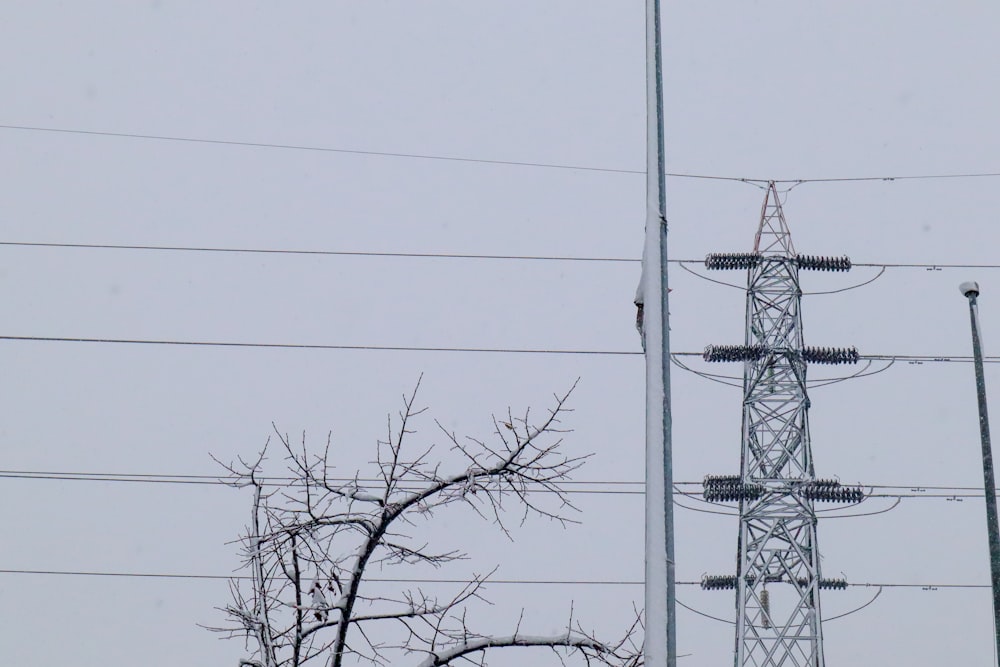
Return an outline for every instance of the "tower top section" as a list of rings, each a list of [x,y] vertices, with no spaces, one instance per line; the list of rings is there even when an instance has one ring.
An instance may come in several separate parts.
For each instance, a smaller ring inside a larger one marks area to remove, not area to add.
[[[784,216],[780,199],[774,181],[768,183],[761,213],[761,217],[754,245],[754,252],[766,256],[783,256],[792,257],[796,255],[789,230]]]

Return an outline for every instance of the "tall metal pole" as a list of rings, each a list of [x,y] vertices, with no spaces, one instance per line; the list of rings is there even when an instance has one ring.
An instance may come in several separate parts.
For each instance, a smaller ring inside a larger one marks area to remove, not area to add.
[[[997,655],[1000,655],[1000,528],[998,528],[998,519],[995,476],[993,466],[986,397],[978,306],[979,285],[975,282],[961,283],[960,289],[969,302],[980,426],[988,534],[992,585],[995,636]]]
[[[669,316],[667,300],[668,289],[667,264],[667,225],[665,211],[665,185],[662,64],[659,0],[646,0],[647,144],[647,210],[642,285],[647,392],[646,419],[646,453],[645,630],[644,656],[647,667],[676,667],[675,575],[672,491],[673,487],[671,434]]]

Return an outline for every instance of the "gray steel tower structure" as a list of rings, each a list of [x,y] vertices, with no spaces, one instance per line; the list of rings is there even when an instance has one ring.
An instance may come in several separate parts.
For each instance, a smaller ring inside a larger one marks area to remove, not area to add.
[[[835,481],[816,478],[809,432],[806,373],[808,364],[857,363],[859,354],[853,348],[807,348],[803,342],[799,272],[804,269],[842,271],[850,269],[850,259],[803,256],[796,254],[774,182],[769,182],[752,253],[709,255],[706,268],[748,270],[745,344],[706,347],[705,361],[740,362],[744,364],[742,443],[739,475],[706,476],[703,497],[712,502],[739,502],[739,531],[736,575],[706,576],[702,582],[703,589],[736,589],[736,667],[824,667],[820,598],[820,589],[846,588],[846,581],[822,578],[817,539],[815,501],[857,502],[863,499],[861,489],[844,487]]]

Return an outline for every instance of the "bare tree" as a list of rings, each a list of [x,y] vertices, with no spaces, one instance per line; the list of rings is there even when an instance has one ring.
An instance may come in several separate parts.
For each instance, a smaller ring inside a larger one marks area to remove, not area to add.
[[[441,567],[466,557],[460,550],[437,551],[412,536],[419,525],[449,506],[464,506],[511,537],[510,518],[522,523],[532,515],[566,525],[576,511],[562,485],[588,458],[564,454],[562,423],[570,391],[555,397],[554,406],[536,420],[528,409],[518,418],[509,410],[503,419],[494,418],[491,441],[460,437],[435,421],[461,470],[446,474],[433,456],[434,446],[414,447],[414,423],[426,410],[414,407],[419,381],[395,421],[389,416],[386,439],[378,442],[372,479],[335,477],[330,437],[321,453],[310,453],[303,439],[298,445],[274,429],[288,475],[278,479],[263,476],[268,446],[253,460],[225,466],[234,486],[254,489],[252,520],[240,540],[247,576],[231,580],[232,602],[224,608],[226,625],[212,629],[231,637],[245,637],[253,656],[240,662],[250,667],[297,667],[313,662],[334,667],[357,663],[381,666],[407,659],[419,667],[439,667],[459,660],[484,665],[487,651],[504,647],[545,647],[558,653],[560,660],[571,654],[586,664],[637,667],[643,659],[636,637],[641,634],[639,614],[616,642],[601,641],[569,615],[565,631],[546,636],[523,633],[520,621],[502,635],[474,629],[471,608],[486,601],[484,588],[493,572],[470,577],[444,597],[405,587],[393,594],[374,592],[368,574],[375,568],[422,565]]]

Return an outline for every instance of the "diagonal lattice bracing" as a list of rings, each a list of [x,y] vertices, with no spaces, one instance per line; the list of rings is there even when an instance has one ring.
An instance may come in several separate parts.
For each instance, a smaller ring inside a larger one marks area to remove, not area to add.
[[[705,361],[739,362],[744,364],[743,418],[740,475],[706,477],[705,496],[708,501],[739,503],[740,524],[736,575],[706,576],[702,586],[708,590],[736,589],[735,667],[824,667],[820,598],[820,588],[843,588],[847,582],[822,579],[817,545],[815,501],[858,502],[861,490],[842,488],[836,481],[816,479],[808,424],[807,363],[857,363],[856,349],[806,348],[802,339],[800,269],[843,271],[850,268],[850,259],[797,255],[774,183],[767,189],[752,253],[712,255],[705,259],[707,269],[740,269],[748,272],[744,346],[708,346]]]

